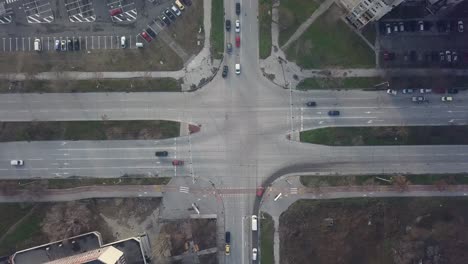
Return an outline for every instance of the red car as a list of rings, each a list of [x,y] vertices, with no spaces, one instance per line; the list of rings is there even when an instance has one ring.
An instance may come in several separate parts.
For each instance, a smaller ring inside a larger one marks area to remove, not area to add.
[[[180,166],[184,165],[184,161],[180,160],[173,160],[172,163],[173,166]]]
[[[238,35],[236,35],[236,47],[240,47],[240,36]]]
[[[110,12],[110,16],[115,16],[123,13],[123,12],[122,8],[115,8],[117,9],[113,9],[108,12]]]
[[[148,33],[144,31],[144,32],[141,33],[141,35],[147,42],[151,42],[152,40],[152,39],[148,34]]]
[[[256,191],[256,193],[257,197],[261,197],[263,195],[264,189],[263,187],[258,187]]]

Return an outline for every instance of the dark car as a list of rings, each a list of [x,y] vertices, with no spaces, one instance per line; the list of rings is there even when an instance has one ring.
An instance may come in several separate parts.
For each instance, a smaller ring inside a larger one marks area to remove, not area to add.
[[[230,235],[231,235],[229,231],[228,230],[225,234],[225,243],[228,244],[230,243]]]
[[[71,51],[73,50],[73,43],[71,39],[68,39],[67,42],[68,50]]]
[[[336,110],[330,110],[329,112],[328,110],[328,115],[331,116],[339,116],[340,115],[340,111]]]
[[[80,50],[80,43],[79,39],[74,39],[74,50],[76,51]]]
[[[225,22],[225,26],[227,31],[230,31],[231,27],[231,21],[230,20],[226,20]]]
[[[192,5],[192,1],[190,0],[183,0],[183,3],[188,6],[191,6]]]
[[[173,166],[180,166],[184,165],[184,161],[180,160],[173,160],[172,163]]]
[[[161,18],[164,23],[168,26],[171,24],[170,20],[164,15],[162,15]]]
[[[315,107],[316,106],[316,102],[312,101],[310,101],[305,104],[309,107]]]
[[[156,153],[155,151],[155,156],[160,157],[164,157],[168,156],[168,151],[157,151]]]
[[[241,9],[240,3],[236,3],[236,14],[239,15],[240,15]]]
[[[386,52],[383,53],[383,57],[385,61],[389,61],[394,59],[395,57],[395,53],[391,52],[384,51]]]
[[[450,94],[457,94],[458,93],[458,89],[452,88],[451,88],[446,91]]]
[[[152,39],[144,30],[141,34],[141,35],[147,42],[151,42],[152,40]]]
[[[225,77],[227,77],[228,71],[228,67],[226,64],[223,68],[222,75],[223,79]]]
[[[231,43],[227,43],[227,52],[230,53],[232,52],[232,44]]]
[[[176,18],[174,14],[168,9],[170,8],[167,8],[164,12],[164,14],[170,18],[171,20],[175,20]]]
[[[147,28],[146,31],[152,38],[156,38],[156,32],[151,29],[152,28]]]

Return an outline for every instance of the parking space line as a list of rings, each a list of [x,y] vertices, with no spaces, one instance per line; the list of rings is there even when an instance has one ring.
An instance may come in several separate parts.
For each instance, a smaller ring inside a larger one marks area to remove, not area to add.
[[[88,39],[86,35],[85,37],[85,49],[88,50],[87,41]]]
[[[104,45],[105,43],[104,48],[105,49],[107,49],[107,38],[105,35],[104,40]]]
[[[24,38],[23,36],[22,39],[22,51],[25,51]]]
[[[91,36],[91,49],[94,49],[94,36]]]
[[[12,42],[12,38],[9,38],[10,42],[9,40],[10,44],[10,53],[12,50],[12,44],[11,46]]]
[[[47,37],[47,43],[48,51],[50,51],[50,37]]]
[[[16,46],[16,51],[18,51],[18,39],[16,36],[15,40]]]
[[[113,36],[110,36],[111,45],[111,49],[113,49]]]
[[[3,50],[5,53],[5,38],[3,38]]]
[[[129,48],[132,48],[132,40],[131,42],[132,37],[130,34],[129,39]]]

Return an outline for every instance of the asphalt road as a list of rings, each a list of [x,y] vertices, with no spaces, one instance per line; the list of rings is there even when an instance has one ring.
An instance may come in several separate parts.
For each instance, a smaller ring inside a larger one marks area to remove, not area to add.
[[[468,168],[468,146],[327,147],[290,141],[285,137],[288,133],[310,128],[327,126],[443,124],[466,124],[468,120],[467,94],[460,92],[452,103],[441,103],[439,95],[427,95],[430,103],[417,105],[411,102],[411,95],[400,95],[394,97],[382,92],[342,91],[323,91],[305,92],[284,90],[265,80],[259,68],[258,59],[258,48],[257,1],[242,1],[241,24],[241,49],[234,48],[233,55],[226,55],[225,62],[232,70],[225,80],[219,75],[199,92],[187,93],[8,94],[0,96],[0,121],[59,120],[120,120],[165,119],[202,124],[202,131],[189,137],[155,141],[75,141],[0,143],[0,178],[47,178],[76,176],[117,177],[127,174],[141,174],[149,176],[192,176],[196,183],[182,182],[189,188],[195,188],[201,184],[212,183],[215,188],[252,191],[226,194],[217,197],[218,209],[223,211],[222,218],[223,227],[232,234],[231,256],[225,256],[225,263],[251,263],[251,247],[257,245],[250,232],[250,219],[255,199],[254,190],[276,172],[356,173],[409,172],[414,173],[437,172],[465,172]],[[177,216],[189,215],[184,207],[193,202],[194,196],[177,193],[172,193],[165,206],[177,209]],[[237,18],[233,2],[225,1],[225,15],[234,22]],[[25,159],[25,167],[15,169],[9,165],[10,159]],[[153,153],[157,150],[167,150],[171,153],[169,158],[156,158]],[[174,158],[186,160],[185,166],[174,168],[170,162]],[[204,202],[200,196],[199,206],[202,213],[213,213]],[[235,62],[241,62],[241,73],[238,77],[233,72]],[[329,117],[326,112],[337,109],[343,114],[338,117]],[[226,34],[226,41],[234,43],[235,32]],[[309,108],[304,105],[309,100],[317,101],[317,107]],[[222,228],[219,237],[223,239]],[[210,204],[209,208],[217,207]]]

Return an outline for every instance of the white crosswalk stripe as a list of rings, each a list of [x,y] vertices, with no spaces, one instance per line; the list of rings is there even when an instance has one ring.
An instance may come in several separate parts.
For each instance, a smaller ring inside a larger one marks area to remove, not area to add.
[[[297,194],[298,192],[298,188],[294,187],[290,188],[290,193],[293,194]]]
[[[180,186],[179,189],[180,192],[185,193],[189,193],[189,187]]]

